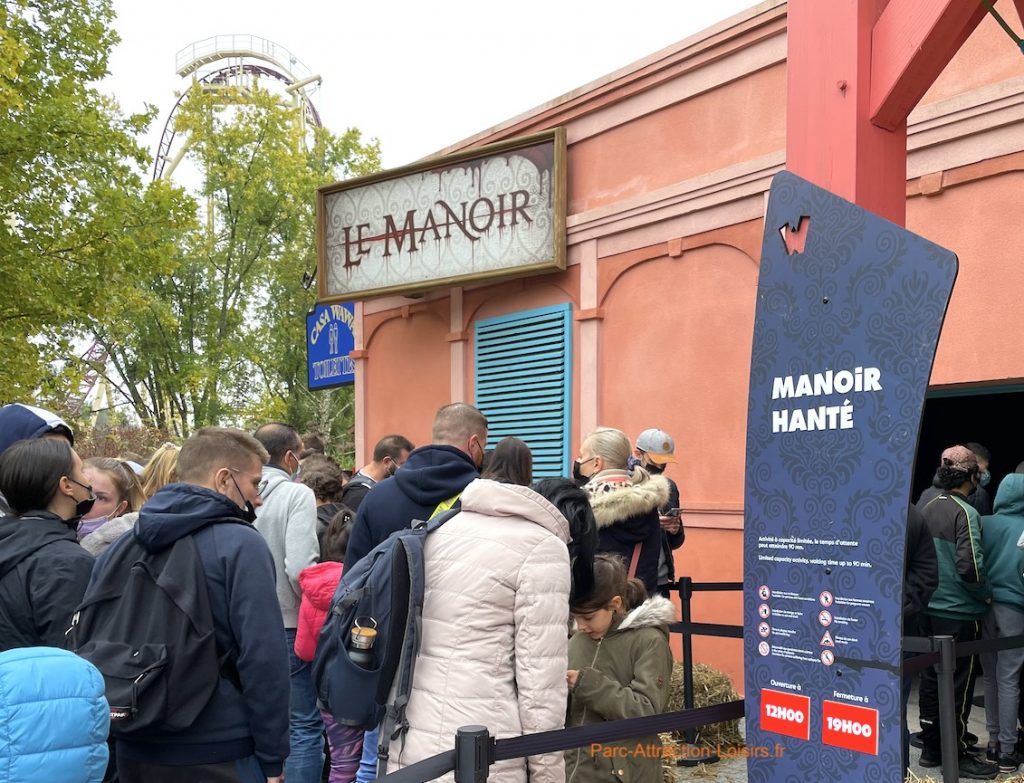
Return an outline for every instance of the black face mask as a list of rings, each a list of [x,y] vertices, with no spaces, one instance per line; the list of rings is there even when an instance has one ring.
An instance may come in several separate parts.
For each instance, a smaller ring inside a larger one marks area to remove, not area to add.
[[[245,521],[250,524],[254,523],[257,517],[255,508],[251,502],[252,501],[245,500],[244,510],[240,508],[239,516]],[[245,498],[232,474],[231,478],[241,499]]]
[[[590,478],[581,473],[581,462],[578,460],[574,460],[573,467],[572,477],[575,483],[581,488],[589,482]]]
[[[655,463],[642,463],[642,467],[650,474],[662,474],[665,469],[665,465],[659,465]]]
[[[85,499],[76,502],[75,514],[69,522],[74,521],[76,522],[91,511],[97,499],[94,493],[91,485],[84,484],[68,476],[69,480],[83,488],[89,492],[89,496]]]

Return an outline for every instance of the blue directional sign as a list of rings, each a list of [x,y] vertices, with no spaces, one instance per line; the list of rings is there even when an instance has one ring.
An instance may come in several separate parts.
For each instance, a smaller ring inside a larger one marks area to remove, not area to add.
[[[753,783],[820,780],[895,783],[901,780],[901,617],[906,518],[922,410],[937,342],[959,264],[954,254],[785,171],[773,179],[765,225],[757,295],[748,410],[744,547],[744,646],[748,779]]]
[[[349,354],[355,347],[354,326],[354,304],[341,304],[319,305],[307,317],[307,346],[308,388],[312,390],[328,388],[353,383],[355,379],[355,365]]]

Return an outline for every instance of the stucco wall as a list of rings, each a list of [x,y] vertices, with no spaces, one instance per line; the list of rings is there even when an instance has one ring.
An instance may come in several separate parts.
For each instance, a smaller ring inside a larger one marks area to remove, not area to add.
[[[771,178],[785,163],[785,6],[765,4],[736,23],[736,37],[720,26],[704,41],[691,39],[636,66],[651,85],[639,88],[626,69],[593,86],[593,103],[584,88],[538,110],[536,120],[524,116],[472,139],[477,145],[553,123],[567,126],[569,203],[567,272],[431,295],[424,302],[397,298],[367,303],[366,333],[364,441],[368,450],[379,436],[397,430],[425,444],[433,410],[455,398],[473,400],[472,328],[477,319],[564,302],[574,303],[572,451],[592,425],[617,426],[633,437],[644,428],[658,425],[677,437],[679,462],[669,473],[680,485],[688,532],[686,545],[677,554],[677,569],[699,581],[739,581],[742,577],[742,515],[747,385],[764,197]],[[1024,357],[1016,338],[1024,326],[1024,266],[1019,261],[1024,231],[1018,217],[1024,209],[1024,61],[993,20],[986,19],[926,96],[910,126],[908,228],[957,251],[962,263],[931,380],[933,385],[1024,380]],[[696,657],[726,670],[742,688],[742,652],[737,640],[697,639]],[[694,620],[723,623],[742,622],[739,593],[697,596]],[[1011,0],[1000,0],[998,8],[1014,20]]]

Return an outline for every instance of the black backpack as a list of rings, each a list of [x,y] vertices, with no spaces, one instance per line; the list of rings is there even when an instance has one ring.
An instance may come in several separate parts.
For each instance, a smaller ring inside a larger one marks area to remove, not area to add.
[[[178,539],[170,548],[151,554],[130,533],[116,548],[99,577],[90,585],[68,631],[70,649],[96,666],[104,678],[110,710],[110,729],[114,737],[131,737],[141,732],[176,732],[189,728],[211,699],[218,685],[224,660],[219,657],[205,575],[192,534]]]

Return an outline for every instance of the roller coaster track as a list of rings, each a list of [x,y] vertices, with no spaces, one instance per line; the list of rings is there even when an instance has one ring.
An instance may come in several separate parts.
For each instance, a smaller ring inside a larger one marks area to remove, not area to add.
[[[239,81],[245,76],[274,78],[290,87],[301,85],[294,91],[301,104],[306,122],[316,127],[322,127],[321,117],[302,85],[319,82],[319,77],[312,75],[306,67],[285,48],[265,39],[249,35],[222,35],[196,42],[180,50],[176,57],[177,72],[182,78],[193,75],[193,81],[177,100],[166,120],[154,160],[153,180],[161,179],[172,159],[171,152],[176,136],[175,117],[192,89],[214,86],[226,86]],[[226,64],[198,78],[194,76],[198,69],[228,60]],[[246,62],[259,59],[260,63]]]

